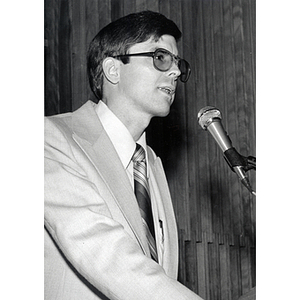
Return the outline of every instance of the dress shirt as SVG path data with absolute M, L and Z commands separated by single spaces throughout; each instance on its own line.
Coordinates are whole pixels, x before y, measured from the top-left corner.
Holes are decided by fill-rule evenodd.
M 135 142 L 127 128 L 107 106 L 101 99 L 95 109 L 95 110 L 118 155 L 126 171 L 132 187 L 134 191 L 134 181 L 132 157 L 136 148 L 136 143 L 138 143 L 144 148 L 146 156 L 147 172 L 147 176 L 149 183 L 151 202 L 154 221 L 157 248 L 159 263 L 162 264 L 164 235 L 163 230 L 163 224 L 162 220 L 164 220 L 163 211 L 162 200 L 153 175 L 151 176 L 152 172 L 151 167 L 148 162 L 148 157 L 145 131 L 137 142 Z

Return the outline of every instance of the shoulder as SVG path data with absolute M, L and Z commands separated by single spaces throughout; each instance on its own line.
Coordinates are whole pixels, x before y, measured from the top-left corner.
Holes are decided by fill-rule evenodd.
M 53 135 L 61 133 L 67 136 L 72 134 L 74 130 L 79 128 L 86 127 L 88 122 L 92 118 L 97 118 L 94 108 L 95 104 L 91 101 L 87 101 L 85 104 L 73 112 L 64 113 L 46 117 L 44 119 L 44 130 L 45 138 L 48 138 L 49 135 Z
M 44 137 L 45 143 L 57 140 L 61 140 L 67 138 L 67 136 L 71 135 L 71 117 L 72 113 L 65 113 L 67 114 L 62 114 L 44 118 Z

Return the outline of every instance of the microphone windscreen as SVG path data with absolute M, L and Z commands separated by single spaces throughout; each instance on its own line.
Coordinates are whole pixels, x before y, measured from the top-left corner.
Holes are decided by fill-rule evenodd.
M 217 118 L 221 120 L 222 118 L 221 113 L 216 107 L 210 106 L 206 106 L 199 111 L 198 116 L 198 122 L 201 127 L 205 130 L 206 130 L 209 125 L 212 121 L 213 119 Z

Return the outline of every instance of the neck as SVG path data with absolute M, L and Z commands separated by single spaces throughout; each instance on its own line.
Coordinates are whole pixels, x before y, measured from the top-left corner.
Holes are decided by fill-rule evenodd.
M 149 115 L 145 115 L 145 113 L 137 111 L 135 107 L 131 107 L 127 105 L 120 105 L 121 101 L 115 101 L 117 102 L 103 100 L 103 101 L 108 107 L 119 119 L 126 127 L 135 141 L 137 141 L 141 136 L 148 126 L 151 120 L 151 118 Z

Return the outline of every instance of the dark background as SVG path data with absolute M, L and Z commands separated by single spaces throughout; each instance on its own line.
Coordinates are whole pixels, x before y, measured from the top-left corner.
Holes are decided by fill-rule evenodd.
M 192 73 L 188 83 L 178 85 L 175 101 L 168 117 L 153 119 L 147 131 L 148 142 L 162 159 L 166 172 L 172 196 L 179 228 L 180 262 L 179 280 L 207 300 L 229 299 L 234 300 L 256 285 L 256 222 L 255 218 L 256 200 L 241 184 L 226 163 L 220 150 L 208 132 L 201 129 L 197 122 L 198 111 L 204 106 L 211 105 L 219 108 L 223 116 L 222 122 L 239 154 L 256 156 L 256 135 L 255 68 L 256 6 L 255 0 L 104 0 L 45 0 L 45 115 L 51 115 L 75 110 L 88 100 L 95 100 L 88 84 L 86 69 L 86 51 L 91 40 L 104 25 L 126 14 L 147 9 L 160 12 L 175 22 L 184 34 L 178 46 L 180 56 L 191 63 Z M 256 175 L 254 170 L 248 172 L 252 186 L 256 189 Z

